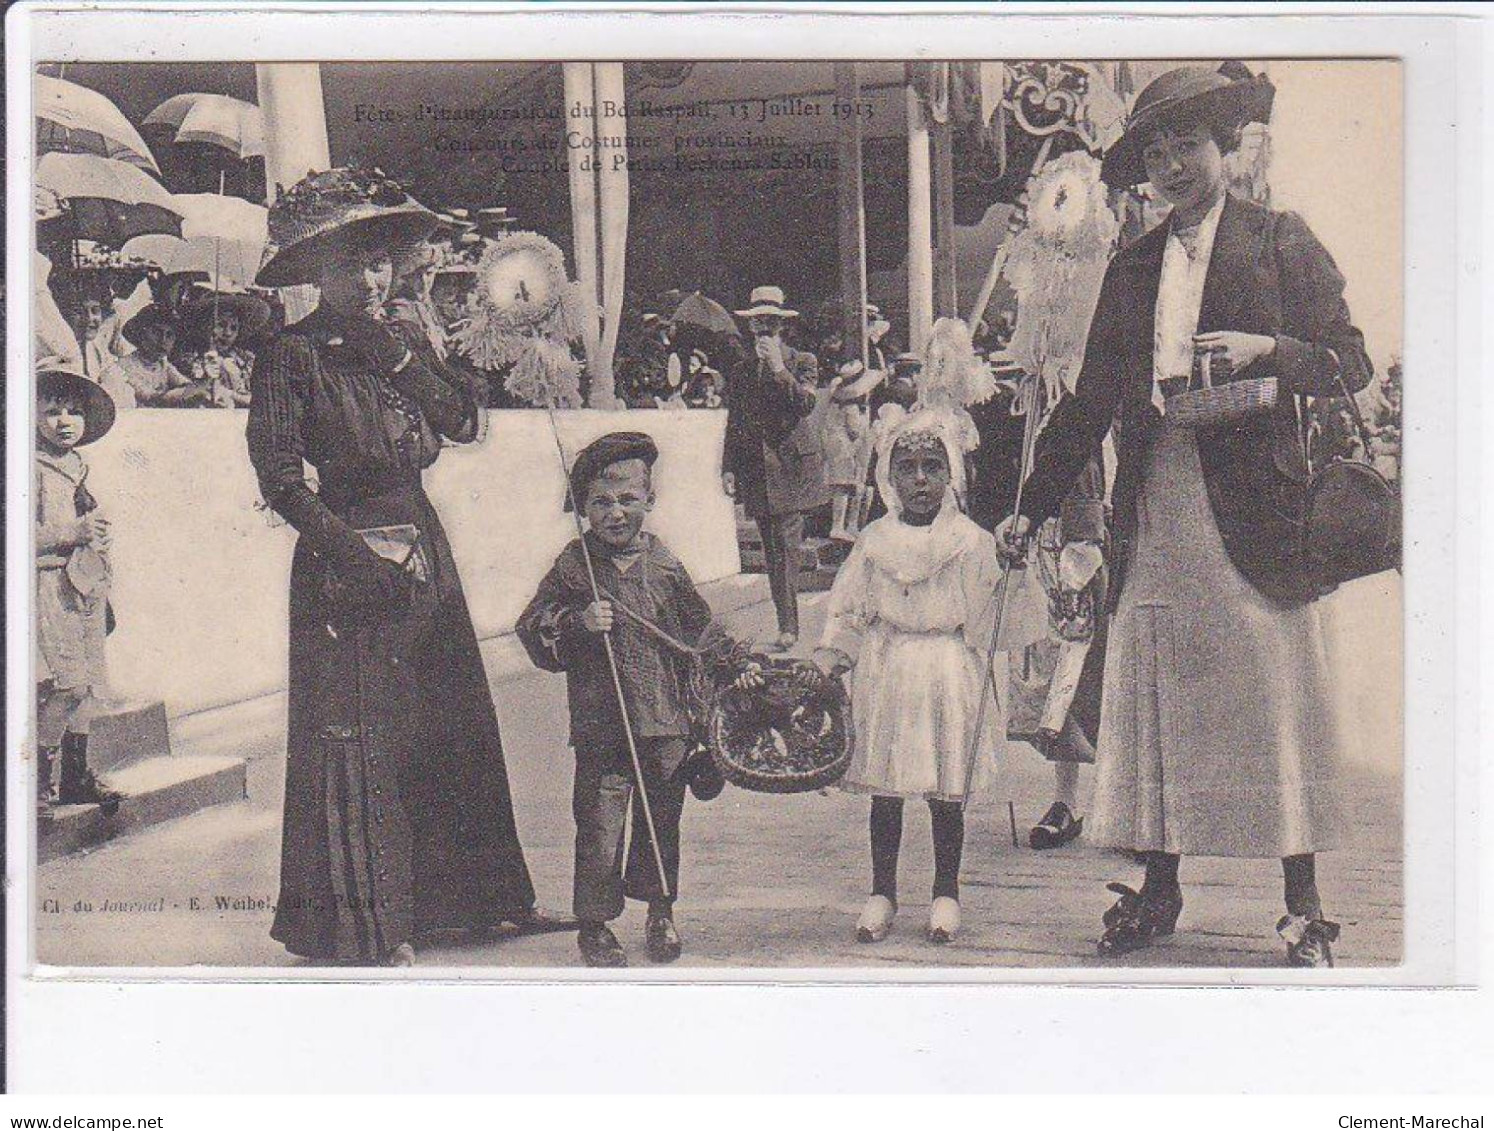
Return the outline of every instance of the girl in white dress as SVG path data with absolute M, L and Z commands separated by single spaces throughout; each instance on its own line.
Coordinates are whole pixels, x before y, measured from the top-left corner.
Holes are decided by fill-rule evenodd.
M 975 431 L 967 415 L 951 407 L 924 407 L 907 414 L 893 405 L 878 423 L 878 485 L 891 510 L 861 532 L 831 591 L 828 623 L 813 662 L 829 675 L 850 672 L 855 748 L 842 788 L 871 795 L 872 892 L 856 928 L 859 942 L 877 942 L 889 933 L 897 906 L 896 873 L 905 799 L 925 799 L 931 811 L 936 872 L 927 938 L 946 943 L 959 927 L 958 878 L 964 831 L 963 802 L 981 777 L 1003 727 L 997 703 L 980 704 L 1000 566 L 994 537 L 963 514 L 964 456 Z

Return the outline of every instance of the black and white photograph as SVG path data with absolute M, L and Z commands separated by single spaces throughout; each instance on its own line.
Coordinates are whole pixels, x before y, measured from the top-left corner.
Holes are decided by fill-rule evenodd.
M 996 979 L 1007 971 L 1210 972 L 1331 984 L 1406 961 L 1403 733 L 1403 66 L 1396 58 L 985 58 L 972 58 L 451 61 L 34 61 L 30 276 L 34 420 L 9 419 L 13 436 L 34 436 L 28 481 L 8 491 L 34 542 L 26 807 L 33 800 L 32 955 L 41 972 L 143 969 L 439 977 L 463 974 L 704 978 L 757 969 Z

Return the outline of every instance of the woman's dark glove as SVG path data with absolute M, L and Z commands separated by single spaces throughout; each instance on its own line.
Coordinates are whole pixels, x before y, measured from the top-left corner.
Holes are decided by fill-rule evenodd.
M 386 560 L 369 550 L 351 559 L 330 565 L 324 577 L 323 595 L 331 607 L 328 611 L 337 617 L 362 616 L 383 611 L 391 611 L 407 605 L 411 602 L 417 582 L 412 574 L 394 563 Z
M 348 346 L 358 352 L 375 372 L 386 375 L 393 374 L 410 357 L 410 352 L 387 324 L 368 316 L 364 315 L 352 318 L 345 325 L 343 331 L 344 340 Z

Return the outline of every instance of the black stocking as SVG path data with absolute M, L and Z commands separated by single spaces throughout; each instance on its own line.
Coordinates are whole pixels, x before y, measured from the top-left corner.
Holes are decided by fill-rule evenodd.
M 959 900 L 959 878 L 964 836 L 963 806 L 958 802 L 930 800 L 929 805 L 931 816 L 935 866 L 933 898 L 946 897 Z
M 871 801 L 870 824 L 870 835 L 873 869 L 872 894 L 884 896 L 896 904 L 897 870 L 903 819 L 903 799 L 896 797 L 874 796 Z
M 1310 919 L 1321 919 L 1322 911 L 1315 875 L 1315 854 L 1308 853 L 1286 857 L 1282 859 L 1286 906 L 1289 914 L 1305 916 Z
M 1146 853 L 1146 871 L 1142 890 L 1143 894 L 1151 896 L 1163 896 L 1175 893 L 1179 890 L 1179 875 L 1180 855 L 1154 851 Z

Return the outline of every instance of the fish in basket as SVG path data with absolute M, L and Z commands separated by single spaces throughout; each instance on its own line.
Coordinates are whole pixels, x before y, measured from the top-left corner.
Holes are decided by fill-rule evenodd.
M 755 792 L 792 793 L 813 791 L 838 781 L 848 769 L 852 748 L 850 699 L 841 680 L 826 676 L 807 661 L 779 658 L 761 658 L 762 685 L 748 688 L 728 686 L 717 691 L 710 715 L 710 753 L 724 777 L 738 787 Z

